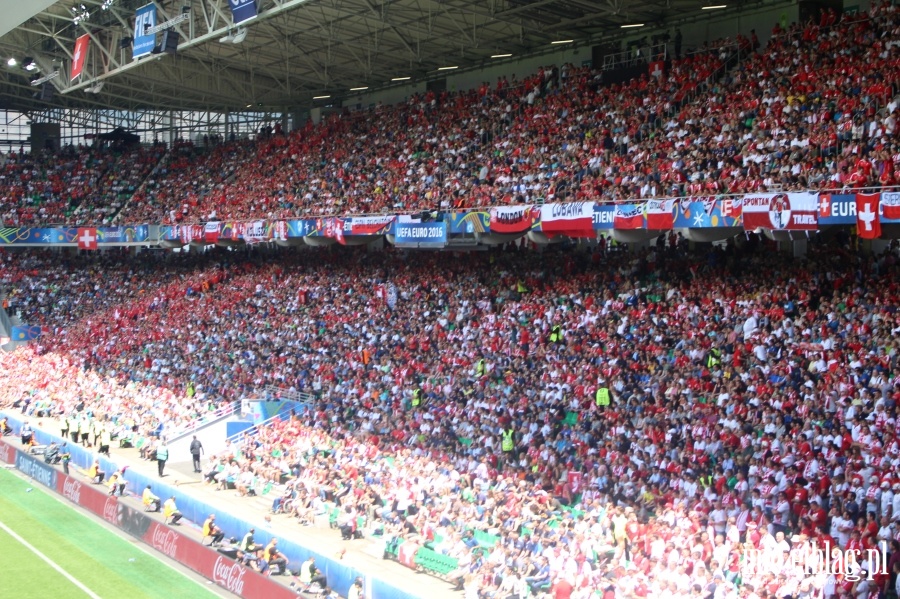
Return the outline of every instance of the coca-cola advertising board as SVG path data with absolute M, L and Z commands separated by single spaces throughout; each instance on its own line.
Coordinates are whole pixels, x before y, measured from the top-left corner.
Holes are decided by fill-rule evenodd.
M 271 579 L 263 576 L 218 552 L 148 516 L 139 509 L 133 508 L 103 491 L 104 487 L 100 487 L 64 474 L 0 440 L 0 461 L 16 466 L 62 496 L 148 544 L 156 550 L 186 566 L 230 592 L 247 599 L 296 599 L 296 593 Z M 135 498 L 135 506 L 140 500 Z
M 87 481 L 83 482 L 70 476 L 60 475 L 57 479 L 57 492 L 70 501 L 83 507 L 102 518 L 106 521 L 117 526 L 120 525 L 119 505 L 118 498 L 101 492 L 96 488 L 92 487 Z
M 0 459 L 3 463 L 12 464 L 15 459 L 15 449 L 6 443 L 4 442 L 0 442 Z
M 230 592 L 248 599 L 296 598 L 296 594 L 291 593 L 289 589 L 221 554 L 204 546 L 155 520 L 145 534 L 143 540 L 158 551 L 199 573 Z

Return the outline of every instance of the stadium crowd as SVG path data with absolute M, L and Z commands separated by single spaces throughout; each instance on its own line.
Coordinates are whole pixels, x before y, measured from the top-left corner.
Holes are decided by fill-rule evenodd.
M 71 224 L 108 224 L 149 174 L 165 153 L 165 145 L 155 145 L 147 148 L 114 146 L 78 147 L 68 146 L 57 152 L 47 150 L 35 153 L 15 152 L 0 156 L 0 224 L 7 227 Z
M 844 549 L 890 544 L 891 560 L 877 570 L 895 571 L 900 503 L 900 443 L 896 440 L 897 362 L 897 252 L 870 259 L 824 245 L 811 247 L 808 259 L 797 262 L 752 242 L 696 255 L 665 245 L 635 254 L 516 250 L 453 257 L 385 252 L 276 251 L 210 252 L 194 257 L 77 258 L 59 267 L 81 276 L 55 280 L 51 256 L 6 255 L 3 281 L 15 280 L 14 304 L 27 317 L 41 315 L 49 333 L 36 348 L 5 357 L 2 401 L 34 410 L 107 412 L 116 425 L 131 418 L 152 433 L 146 410 L 161 420 L 192 410 L 188 386 L 214 402 L 226 386 L 238 393 L 272 383 L 319 396 L 316 409 L 265 430 L 219 459 L 244 493 L 255 480 L 274 485 L 279 508 L 306 522 L 336 503 L 343 535 L 353 537 L 359 526 L 398 540 L 425 543 L 458 561 L 457 578 L 469 597 L 515 597 L 525 586 L 584 597 L 607 588 L 618 598 L 668 591 L 677 596 L 756 597 L 876 596 L 890 576 L 860 581 L 778 565 L 785 549 L 796 554 L 810 541 Z M 374 291 L 381 284 L 395 284 L 399 295 L 393 310 Z M 52 286 L 81 309 L 38 300 Z M 130 308 L 165 301 L 164 321 Z M 154 299 L 107 290 L 145 286 Z M 489 547 L 473 539 L 485 533 L 495 540 Z M 132 283 L 115 280 L 131 271 Z
M 868 13 L 838 18 L 827 10 L 820 21 L 775 28 L 764 49 L 754 36 L 712 42 L 685 56 L 671 57 L 659 77 L 647 72 L 625 83 L 607 84 L 602 70 L 568 64 L 546 67 L 519 80 L 514 75 L 466 92 L 414 94 L 406 103 L 355 113 L 343 112 L 288 133 L 278 127 L 252 141 L 233 140 L 198 149 L 188 142 L 176 143 L 155 172 L 164 148 L 159 145 L 118 155 L 84 147 L 50 155 L 6 155 L 0 190 L 0 216 L 7 225 L 98 222 L 112 218 L 121 223 L 161 222 L 170 223 L 410 211 L 573 200 L 618 201 L 637 198 L 894 185 L 900 150 L 897 146 L 898 33 L 896 7 L 878 4 Z
M 396 543 L 426 543 L 459 565 L 450 576 L 471 599 L 521 597 L 546 591 L 557 597 L 836 597 L 873 598 L 896 588 L 900 562 L 900 477 L 897 247 L 873 258 L 855 253 L 852 245 L 814 240 L 805 259 L 796 261 L 750 236 L 696 254 L 673 242 L 632 253 L 513 247 L 484 254 L 269 250 L 65 257 L 42 252 L 0 253 L 0 279 L 22 320 L 45 329 L 38 343 L 1 358 L 0 405 L 87 422 L 89 429 L 148 438 L 271 383 L 317 397 L 315 409 L 270 426 L 210 462 L 206 478 L 245 495 L 258 484 L 276 487 L 274 508 L 307 523 L 337 505 L 336 525 L 348 539 L 364 529 Z M 36 159 L 5 156 L 2 211 L 8 223 L 40 222 L 75 208 L 59 192 L 70 178 L 75 202 L 102 187 L 110 207 L 148 180 L 119 216 L 125 222 L 286 217 L 312 211 L 352 213 L 572 199 L 611 200 L 652 196 L 895 184 L 896 144 L 897 12 L 881 5 L 865 15 L 777 29 L 766 48 L 729 69 L 733 48 L 754 49 L 747 39 L 674 61 L 659 81 L 648 74 L 626 85 L 604 85 L 600 74 L 566 65 L 462 94 L 414 97 L 403 106 L 379 109 L 366 120 L 343 117 L 249 142 L 227 142 L 201 154 L 187 143 L 172 149 L 153 175 L 154 160 L 137 157 L 101 186 L 100 158 L 84 148 Z M 812 549 L 876 550 L 829 572 Z M 392 306 L 378 290 L 388 286 L 398 291 Z
M 820 21 L 776 29 L 761 53 L 749 37 L 719 41 L 692 54 L 671 60 L 659 79 L 648 72 L 624 84 L 606 84 L 601 70 L 569 65 L 545 68 L 521 80 L 511 77 L 467 92 L 413 95 L 405 104 L 360 113 L 335 115 L 287 134 L 276 132 L 253 143 L 231 143 L 157 178 L 120 216 L 122 223 L 164 219 L 167 223 L 389 212 L 573 200 L 618 201 L 636 198 L 893 185 L 900 151 L 897 146 L 897 14 L 894 6 L 876 6 L 870 13 L 837 19 L 827 11 Z M 177 192 L 190 181 L 187 199 Z

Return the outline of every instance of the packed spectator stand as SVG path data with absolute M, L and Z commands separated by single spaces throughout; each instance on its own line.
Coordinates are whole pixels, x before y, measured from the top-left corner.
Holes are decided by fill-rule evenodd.
M 199 397 L 220 398 L 222 371 L 230 371 L 229 386 L 243 391 L 270 381 L 320 397 L 316 410 L 263 430 L 209 465 L 232 463 L 239 489 L 255 482 L 273 486 L 279 509 L 306 523 L 325 510 L 349 537 L 361 529 L 391 539 L 423 542 L 458 566 L 444 575 L 460 582 L 469 595 L 509 592 L 526 583 L 536 591 L 569 581 L 580 595 L 613 585 L 618 596 L 642 596 L 657 589 L 685 593 L 717 583 L 726 597 L 738 577 L 742 596 L 783 596 L 830 582 L 791 571 L 753 572 L 740 562 L 744 538 L 766 553 L 805 539 L 864 547 L 894 539 L 897 440 L 893 431 L 896 412 L 896 250 L 871 259 L 823 244 L 798 263 L 748 242 L 694 256 L 667 245 L 638 254 L 516 250 L 457 256 L 452 261 L 430 254 L 268 250 L 143 258 L 74 259 L 61 267 L 84 275 L 52 283 L 50 257 L 6 255 L 1 276 L 18 279 L 13 302 L 27 315 L 42 314 L 52 333 L 34 348 L 4 357 L 3 403 L 62 415 L 81 408 L 130 426 L 132 418 L 149 436 L 155 422 L 192 409 L 185 390 L 191 380 Z M 180 280 L 157 294 L 166 303 L 127 315 L 135 300 L 104 291 L 112 273 L 130 268 L 149 284 Z M 30 302 L 52 284 L 60 295 L 90 302 L 82 315 L 50 302 Z M 396 283 L 400 295 L 393 311 L 372 290 L 386 279 Z M 514 431 L 514 450 L 500 448 L 506 430 Z M 608 407 L 595 399 L 601 386 L 612 393 Z M 156 308 L 168 315 L 164 324 L 147 315 Z M 196 291 L 195 282 L 217 276 L 218 281 Z
M 636 198 L 893 185 L 897 156 L 897 41 L 895 7 L 885 6 L 835 22 L 831 12 L 819 22 L 774 29 L 768 45 L 758 53 L 752 38 L 718 41 L 685 56 L 671 58 L 659 79 L 648 73 L 624 84 L 605 84 L 603 71 L 568 64 L 543 69 L 520 80 L 512 76 L 467 92 L 413 95 L 405 104 L 337 115 L 287 134 L 277 131 L 248 147 L 247 142 L 231 142 L 167 176 L 154 177 L 151 188 L 121 214 L 120 222 L 162 221 L 170 223 L 427 210 L 571 200 L 622 201 Z M 187 198 L 177 192 L 184 181 L 193 181 Z
M 0 223 L 4 226 L 38 226 L 56 224 L 101 224 L 110 222 L 150 173 L 165 153 L 165 146 L 156 145 L 149 147 L 66 147 L 58 152 L 45 151 L 29 154 L 21 150 L 0 157 Z
M 387 555 L 408 541 L 427 546 L 468 598 L 528 595 L 638 597 L 667 593 L 675 597 L 872 597 L 895 584 L 900 564 L 900 441 L 896 438 L 898 389 L 897 247 L 876 256 L 859 255 L 853 243 L 816 238 L 804 260 L 793 260 L 752 235 L 700 253 L 669 243 L 633 253 L 511 247 L 486 254 L 437 255 L 396 252 L 216 250 L 204 254 L 73 257 L 37 252 L 0 255 L 0 283 L 10 288 L 12 309 L 49 331 L 36 346 L 2 357 L 0 404 L 60 415 L 87 411 L 147 438 L 165 422 L 184 422 L 271 383 L 315 395 L 316 409 L 264 428 L 208 465 L 210 485 L 234 481 L 239 494 L 258 484 L 274 488 L 276 520 L 294 527 L 327 513 L 347 539 L 363 533 L 385 539 Z M 221 145 L 201 153 L 187 144 L 173 149 L 119 216 L 124 222 L 414 210 L 580 198 L 611 201 L 638 197 L 893 184 L 896 158 L 896 12 L 881 6 L 867 15 L 776 30 L 765 50 L 728 69 L 729 46 L 675 61 L 659 83 L 648 76 L 624 86 L 605 86 L 597 73 L 569 66 L 463 94 L 411 99 L 405 106 L 378 109 L 370 120 L 339 118 L 292 133 Z M 810 561 L 810 546 L 876 550 L 883 541 L 888 552 L 836 576 Z M 387 282 L 400 294 L 392 309 L 374 291 Z M 18 207 L 29 201 L 9 190 Z

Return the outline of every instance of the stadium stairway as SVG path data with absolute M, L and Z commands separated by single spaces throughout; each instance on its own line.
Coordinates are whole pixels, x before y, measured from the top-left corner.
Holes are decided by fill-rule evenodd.
M 20 320 L 15 315 L 11 316 L 1 306 L 0 309 L 0 339 L 10 339 L 4 344 L 0 345 L 0 350 L 11 352 L 24 343 L 12 340 L 12 328 L 21 324 Z M 2 302 L 6 295 L 0 292 L 0 307 Z
M 134 197 L 142 193 L 145 189 L 148 182 L 158 173 L 160 169 L 167 165 L 172 153 L 171 149 L 167 149 L 165 153 L 135 189 L 135 190 L 116 212 L 110 216 L 110 222 L 115 223 L 119 222 L 119 215 L 123 213 L 132 202 Z

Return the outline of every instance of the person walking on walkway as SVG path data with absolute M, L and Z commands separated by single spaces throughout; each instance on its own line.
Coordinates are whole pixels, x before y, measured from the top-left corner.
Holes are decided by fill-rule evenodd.
M 190 452 L 192 456 L 194 472 L 197 473 L 201 473 L 201 464 L 200 457 L 203 452 L 203 447 L 201 442 L 197 438 L 195 434 L 192 441 L 190 445 Z
M 160 444 L 156 451 L 156 456 L 158 467 L 158 471 L 159 477 L 164 477 L 164 471 L 167 459 L 168 459 L 168 448 L 166 444 L 165 440 L 161 440 Z

